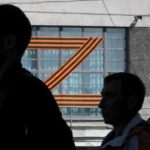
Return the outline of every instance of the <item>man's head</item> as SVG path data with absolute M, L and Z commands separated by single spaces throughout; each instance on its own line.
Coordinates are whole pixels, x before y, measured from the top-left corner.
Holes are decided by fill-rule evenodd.
M 104 87 L 102 91 L 102 100 L 98 107 L 102 109 L 102 114 L 106 123 L 114 125 L 114 126 L 118 124 L 124 120 L 133 116 L 141 109 L 144 100 L 145 94 L 145 87 L 143 83 L 140 79 L 140 78 L 133 74 L 129 73 L 116 73 L 106 77 L 104 80 Z
M 30 40 L 31 36 L 31 25 L 28 19 L 25 15 L 22 10 L 15 6 L 7 4 L 3 4 L 5 5 L 0 5 L 0 52 L 1 56 L 4 55 L 3 57 L 5 57 L 4 53 L 9 53 L 9 51 L 14 50 L 15 50 L 18 57 L 18 59 L 21 58 Z M 8 51 L 8 52 L 5 51 L 9 50 Z

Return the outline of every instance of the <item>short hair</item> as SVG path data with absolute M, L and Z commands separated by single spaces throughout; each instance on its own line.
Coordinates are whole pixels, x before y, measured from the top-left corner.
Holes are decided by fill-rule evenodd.
M 141 79 L 136 75 L 131 73 L 119 72 L 120 73 L 116 73 L 106 76 L 104 80 L 104 84 L 114 80 L 116 80 L 120 79 L 122 82 L 121 90 L 123 95 L 123 96 L 128 97 L 132 95 L 134 95 L 138 96 L 138 100 L 139 100 L 137 103 L 137 108 L 136 106 L 135 111 L 139 111 L 141 108 L 144 101 L 145 93 L 145 86 Z
M 22 56 L 31 38 L 31 24 L 29 20 L 21 9 L 13 5 L 9 4 L 2 4 L 4 5 L 0 5 L 0 37 L 4 36 L 8 34 L 15 34 L 17 37 L 17 48 L 16 53 L 21 56 Z

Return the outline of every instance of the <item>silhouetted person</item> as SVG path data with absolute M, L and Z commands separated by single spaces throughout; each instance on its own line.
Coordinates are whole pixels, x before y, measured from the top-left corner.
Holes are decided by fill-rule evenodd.
M 150 149 L 150 131 L 148 123 L 142 119 L 138 113 L 138 112 L 141 108 L 144 100 L 145 92 L 145 87 L 142 81 L 136 75 L 129 73 L 116 73 L 106 77 L 104 80 L 104 87 L 101 92 L 102 96 L 102 100 L 99 105 L 99 107 L 102 111 L 102 115 L 106 124 L 110 124 L 113 126 L 113 130 L 105 137 L 101 145 L 100 150 L 146 150 Z
M 150 124 L 150 118 L 147 119 L 148 124 Z
M 3 144 L 5 150 L 9 147 L 12 149 L 17 149 L 18 148 L 21 150 L 25 148 L 34 150 L 39 149 L 43 150 L 47 149 L 60 150 L 75 150 L 75 147 L 73 139 L 71 130 L 63 119 L 57 104 L 48 88 L 42 81 L 35 77 L 28 71 L 22 68 L 21 61 L 22 56 L 30 40 L 31 36 L 31 25 L 28 19 L 25 15 L 19 8 L 12 5 L 0 5 L 0 140 L 0 148 Z

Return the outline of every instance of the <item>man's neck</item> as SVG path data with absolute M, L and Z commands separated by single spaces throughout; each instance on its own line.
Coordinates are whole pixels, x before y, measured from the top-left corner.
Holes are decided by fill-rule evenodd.
M 6 74 L 8 71 L 8 70 L 12 69 L 13 66 L 17 65 L 17 62 L 13 61 L 15 62 L 13 62 L 8 61 L 0 65 L 0 81 L 4 79 L 3 78 Z
M 125 119 L 116 125 L 114 127 L 114 132 L 115 136 L 116 136 L 122 133 L 125 128 L 129 123 L 133 117 L 134 115 L 131 116 Z

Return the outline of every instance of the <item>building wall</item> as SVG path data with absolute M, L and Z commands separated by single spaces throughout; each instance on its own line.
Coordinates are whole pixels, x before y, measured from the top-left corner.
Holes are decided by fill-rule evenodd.
M 144 118 L 146 118 L 150 117 L 150 28 L 129 28 L 128 33 L 128 56 L 127 60 L 128 66 L 128 71 L 134 73 L 136 73 L 143 81 L 146 87 L 146 95 L 142 110 L 140 112 Z
M 129 27 L 134 21 L 134 17 L 139 15 L 142 16 L 142 20 L 140 20 L 135 24 L 136 28 L 129 28 L 128 32 L 127 58 L 127 68 L 129 72 L 136 73 L 142 79 L 146 86 L 146 94 L 145 101 L 142 108 L 140 112 L 143 117 L 147 119 L 150 115 L 150 15 L 149 11 L 150 1 L 148 0 L 102 0 L 97 1 L 83 0 L 85 1 L 79 0 L 61 0 L 57 1 L 33 0 L 0 0 L 0 3 L 10 3 L 20 7 L 26 14 L 29 18 L 32 25 L 47 26 L 78 26 L 113 27 Z M 82 126 L 79 126 L 77 131 L 73 130 L 74 136 L 78 136 L 80 138 L 84 138 L 89 140 L 90 135 L 99 136 L 96 143 L 92 145 L 92 141 L 84 142 L 84 147 L 78 147 L 77 150 L 96 150 L 99 148 L 94 146 L 100 146 L 99 140 L 102 135 L 102 139 L 106 134 L 105 130 L 107 125 L 102 125 L 102 127 L 97 129 L 97 126 L 100 126 L 98 122 L 98 125 L 92 122 L 92 126 L 90 125 L 91 121 L 90 122 L 85 128 L 87 127 L 87 131 L 83 130 Z M 81 124 L 85 125 L 85 122 Z M 79 135 L 84 136 L 80 137 Z
M 143 16 L 143 19 L 138 22 L 136 26 L 143 27 L 149 27 L 150 25 L 150 15 L 149 11 L 150 1 L 148 0 L 54 0 L 56 1 L 52 0 L 47 1 L 43 0 L 0 0 L 0 4 L 5 3 L 10 3 L 20 7 L 27 15 L 30 19 L 32 25 L 53 25 L 60 26 L 58 25 L 67 26 L 113 26 L 118 27 L 116 26 L 125 27 L 129 27 L 132 22 L 134 21 L 134 17 L 137 16 Z

